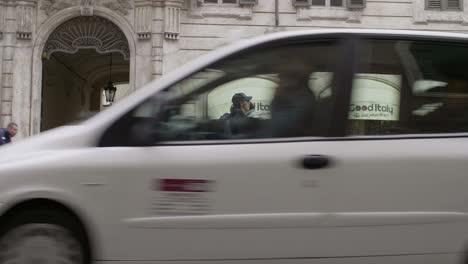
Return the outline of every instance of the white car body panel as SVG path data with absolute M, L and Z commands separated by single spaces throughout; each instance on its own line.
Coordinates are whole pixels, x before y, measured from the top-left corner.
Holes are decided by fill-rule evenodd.
M 407 225 L 426 224 L 449 223 L 467 221 L 468 217 L 467 213 L 447 212 L 364 212 L 360 213 L 291 213 L 251 214 L 214 215 L 208 216 L 196 216 L 188 217 L 184 216 L 166 217 L 144 217 L 124 220 L 130 227 L 160 229 L 233 229 L 256 228 L 260 229 L 279 228 L 307 228 L 330 227 L 348 227 L 394 225 Z
M 285 258 L 294 256 L 309 257 L 357 256 L 401 254 L 452 253 L 462 252 L 466 237 L 462 230 L 468 227 L 464 190 L 468 180 L 464 175 L 464 170 L 452 171 L 449 175 L 439 163 L 444 158 L 455 165 L 460 163 L 467 158 L 465 153 L 454 153 L 455 146 L 466 145 L 468 141 L 464 139 L 417 140 L 315 142 L 311 143 L 219 145 L 198 147 L 186 146 L 172 146 L 125 150 L 120 149 L 106 150 L 113 153 L 115 171 L 122 172 L 115 175 L 122 187 L 120 195 L 127 197 L 132 193 L 145 192 L 133 199 L 125 199 L 121 204 L 124 237 L 139 245 L 132 259 L 151 259 L 154 254 L 164 259 L 188 260 L 193 259 L 235 259 L 241 255 L 245 258 Z M 176 177 L 215 180 L 218 187 L 214 194 L 213 208 L 210 216 L 147 217 L 152 200 L 151 180 L 157 178 Z M 336 158 L 335 165 L 329 169 L 313 171 L 296 169 L 295 157 L 317 153 Z M 398 159 L 408 160 L 408 165 L 394 169 L 395 176 L 390 178 L 378 173 L 388 160 Z M 244 164 L 239 176 L 229 173 L 240 170 L 222 171 L 229 164 Z M 123 258 L 130 254 L 124 249 L 129 246 L 122 240 L 123 245 L 113 250 Z M 431 140 L 438 156 L 424 157 L 418 149 L 424 147 L 427 153 L 431 153 Z M 194 244 L 188 237 L 202 237 L 204 242 Z M 400 145 L 411 146 L 406 153 L 400 153 Z M 126 162 L 137 165 L 127 174 Z M 373 157 L 359 151 L 363 148 L 372 151 Z M 269 183 L 264 191 L 258 188 L 264 184 L 266 177 Z M 310 180 L 315 181 L 313 188 L 304 186 Z M 388 243 L 375 244 L 383 236 Z M 412 171 L 411 175 L 402 174 L 397 170 Z M 191 249 L 174 252 L 173 248 Z M 235 157 L 234 153 L 245 153 L 240 157 Z M 255 171 L 256 175 L 248 175 L 247 171 Z M 286 164 L 281 160 L 284 156 L 288 157 Z M 440 173 L 426 174 L 426 170 Z M 222 148 L 224 156 L 218 155 Z M 135 158 L 128 161 L 128 156 Z M 363 161 L 370 164 L 363 166 Z
M 368 257 L 346 258 L 332 258 L 310 259 L 295 258 L 283 259 L 268 259 L 246 260 L 242 260 L 228 261 L 224 260 L 210 261 L 210 263 L 215 264 L 281 264 L 285 263 L 292 264 L 340 264 L 344 263 L 355 264 L 371 264 L 380 263 L 403 264 L 429 264 L 452 263 L 461 263 L 464 258 L 463 254 L 430 254 L 428 255 L 416 255 L 388 256 Z M 169 262 L 159 261 L 149 261 L 144 264 L 161 264 L 165 263 L 178 264 L 203 264 L 207 261 L 173 261 Z M 131 261 L 97 261 L 96 264 L 131 264 L 136 263 Z
M 93 243 L 93 255 L 97 263 L 134 263 L 141 260 L 147 263 L 243 263 L 366 263 L 460 263 L 468 239 L 468 196 L 466 191 L 468 184 L 468 138 L 416 138 L 381 140 L 352 139 L 281 143 L 274 141 L 257 144 L 219 144 L 196 146 L 115 147 L 103 148 L 95 147 L 102 133 L 120 116 L 149 96 L 198 69 L 228 55 L 257 44 L 283 38 L 326 33 L 361 34 L 417 35 L 431 37 L 434 33 L 372 30 L 328 30 L 285 32 L 241 42 L 212 53 L 168 75 L 138 91 L 127 99 L 80 125 L 61 128 L 0 148 L 0 213 L 25 200 L 39 198 L 55 200 L 75 210 L 85 223 Z M 166 178 L 211 180 L 216 184 L 215 190 L 206 193 L 209 212 L 203 215 L 158 216 L 151 209 L 158 191 L 153 189 L 152 181 Z M 297 164 L 303 156 L 317 154 L 333 157 L 333 167 L 314 171 L 301 169 Z M 468 39 L 464 34 L 439 33 L 439 37 Z

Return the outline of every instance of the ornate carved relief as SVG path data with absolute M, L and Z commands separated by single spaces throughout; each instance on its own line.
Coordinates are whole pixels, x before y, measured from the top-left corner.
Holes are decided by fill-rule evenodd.
M 104 18 L 95 16 L 80 16 L 72 19 L 62 24 L 52 33 L 47 42 L 44 49 L 45 55 L 48 60 L 54 52 L 76 53 L 80 49 L 89 48 L 93 48 L 99 53 L 103 54 L 113 52 L 121 52 L 126 60 L 128 60 L 130 56 L 129 46 L 126 38 L 122 31 L 114 24 L 110 21 Z
M 74 5 L 74 1 L 72 0 L 43 0 L 40 9 L 45 11 L 46 14 L 49 15 L 69 7 L 71 7 Z
M 94 1 L 95 0 L 81 0 L 80 6 L 81 11 L 81 15 L 86 16 L 91 16 L 93 15 Z
M 104 6 L 115 11 L 119 12 L 124 15 L 127 15 L 129 10 L 133 8 L 133 7 L 129 0 L 113 0 L 103 4 L 103 6 Z
M 80 6 L 82 15 L 89 16 L 93 15 L 93 8 L 97 5 L 101 5 L 105 7 L 118 12 L 124 15 L 127 15 L 129 10 L 133 8 L 132 4 L 132 0 L 102 0 L 98 1 L 94 0 L 43 0 L 41 7 L 42 11 L 43 9 L 48 16 L 54 13 L 73 6 Z

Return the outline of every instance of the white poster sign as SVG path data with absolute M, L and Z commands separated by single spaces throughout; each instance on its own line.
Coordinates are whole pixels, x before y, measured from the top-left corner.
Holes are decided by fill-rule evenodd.
M 349 119 L 358 120 L 381 120 L 394 121 L 399 120 L 400 97 L 401 77 L 397 75 L 365 74 L 358 74 L 355 78 L 353 84 L 353 89 L 349 112 Z

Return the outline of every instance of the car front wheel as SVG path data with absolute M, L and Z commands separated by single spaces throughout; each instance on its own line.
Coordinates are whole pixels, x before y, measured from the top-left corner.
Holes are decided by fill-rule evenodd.
M 0 264 L 12 263 L 31 264 L 35 263 L 48 264 L 82 264 L 89 263 L 89 256 L 83 234 L 74 218 L 70 215 L 66 213 L 43 210 L 35 210 L 31 211 L 24 211 L 7 218 L 2 224 L 0 228 Z

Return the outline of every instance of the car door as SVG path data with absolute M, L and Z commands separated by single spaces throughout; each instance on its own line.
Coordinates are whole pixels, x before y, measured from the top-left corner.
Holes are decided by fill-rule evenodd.
M 345 256 L 402 255 L 446 254 L 459 255 L 466 250 L 467 233 L 463 231 L 467 226 L 467 197 L 465 189 L 468 183 L 466 172 L 468 168 L 467 112 L 468 106 L 467 44 L 462 41 L 411 37 L 363 36 L 357 48 L 356 64 L 348 117 L 348 136 L 338 139 L 340 151 L 337 160 L 344 169 L 343 173 L 337 173 L 323 180 L 323 184 L 327 184 L 330 196 L 326 196 L 327 205 L 324 209 L 331 213 L 325 224 L 329 228 L 337 254 Z
M 119 220 L 108 254 L 116 259 L 129 260 L 246 260 L 319 257 L 333 255 L 333 249 L 323 247 L 323 241 L 330 241 L 327 229 L 320 228 L 328 215 L 330 191 L 328 184 L 322 184 L 322 180 L 344 172 L 342 165 L 327 158 L 339 155 L 341 149 L 338 144 L 329 142 L 327 136 L 337 134 L 336 118 L 343 117 L 344 110 L 339 111 L 340 100 L 348 100 L 339 94 L 351 80 L 345 66 L 350 53 L 345 50 L 340 39 L 331 35 L 319 38 L 306 38 L 263 44 L 232 55 L 217 63 L 208 66 L 169 87 L 159 96 L 163 101 L 150 99 L 137 107 L 116 123 L 104 136 L 113 139 L 102 142 L 102 154 L 112 156 L 113 178 L 113 195 L 121 198 L 115 206 L 114 216 Z M 219 118 L 222 113 L 233 113 L 237 106 L 233 95 L 244 93 L 259 117 L 240 120 Z M 159 111 L 155 122 L 153 108 Z M 242 127 L 234 132 L 233 125 Z M 141 146 L 136 146 L 133 140 L 137 140 Z

